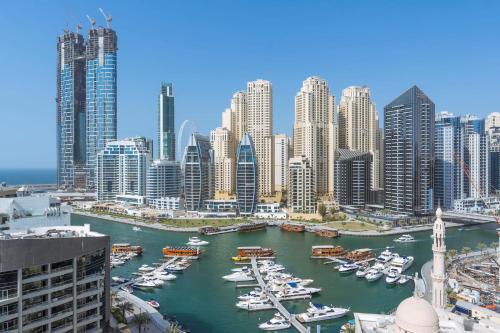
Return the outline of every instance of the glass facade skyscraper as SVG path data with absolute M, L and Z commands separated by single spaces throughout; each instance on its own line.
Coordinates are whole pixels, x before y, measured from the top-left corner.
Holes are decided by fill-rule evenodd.
M 385 207 L 394 212 L 412 215 L 429 215 L 433 213 L 433 196 L 434 140 L 435 104 L 417 86 L 413 86 L 389 104 L 384 108 L 385 140 Z
M 258 183 L 258 166 L 256 154 L 252 138 L 247 132 L 242 138 L 237 150 L 236 181 L 236 187 L 237 201 L 240 215 L 251 215 L 255 213 L 257 205 Z
M 107 142 L 116 140 L 117 134 L 117 36 L 115 31 L 109 28 L 99 28 L 89 30 L 86 52 L 87 75 L 86 80 L 86 102 L 87 124 L 87 188 L 91 189 L 95 188 L 96 174 L 96 162 L 97 154 L 105 148 Z
M 67 32 L 63 35 L 58 37 L 57 49 L 58 53 L 57 72 L 57 96 L 56 100 L 57 106 L 57 179 L 58 187 L 69 189 L 85 187 L 86 141 L 85 87 L 85 75 L 86 71 L 85 54 L 85 46 L 83 36 L 72 32 Z
M 148 203 L 152 202 L 156 199 L 174 197 L 180 197 L 182 186 L 182 176 L 180 163 L 176 161 L 160 160 L 155 160 L 149 167 L 147 173 L 147 191 L 146 189 Z
M 159 153 L 158 155 L 160 159 L 166 159 L 171 161 L 175 161 L 175 138 L 174 119 L 174 100 L 172 83 L 167 83 L 161 82 L 161 89 L 158 102 L 158 148 Z

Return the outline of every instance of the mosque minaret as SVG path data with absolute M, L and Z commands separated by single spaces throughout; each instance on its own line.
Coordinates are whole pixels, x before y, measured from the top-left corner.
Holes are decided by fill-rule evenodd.
M 436 219 L 433 228 L 433 244 L 432 248 L 433 254 L 433 265 L 431 277 L 432 279 L 432 305 L 436 308 L 444 309 L 447 303 L 447 297 L 445 287 L 446 274 L 445 261 L 446 246 L 445 243 L 445 225 L 441 218 L 442 216 L 442 211 L 439 206 L 436 211 Z

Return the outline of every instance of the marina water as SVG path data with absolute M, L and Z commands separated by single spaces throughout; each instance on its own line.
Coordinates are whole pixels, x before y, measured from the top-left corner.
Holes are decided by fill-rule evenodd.
M 313 286 L 322 288 L 321 294 L 312 298 L 312 302 L 351 308 L 355 312 L 387 313 L 395 310 L 400 301 L 412 294 L 414 284 L 387 286 L 383 278 L 373 283 L 357 278 L 354 274 L 343 276 L 333 269 L 333 265 L 324 265 L 322 259 L 310 259 L 311 246 L 331 244 L 340 245 L 349 250 L 367 247 L 373 249 L 377 255 L 387 246 L 395 246 L 390 250 L 401 255 L 413 255 L 416 261 L 406 274 L 420 273 L 421 266 L 432 257 L 430 232 L 415 233 L 416 242 L 403 244 L 393 242 L 394 236 L 374 237 L 354 237 L 346 236 L 336 239 L 323 238 L 311 233 L 293 233 L 270 227 L 265 230 L 248 233 L 231 233 L 208 237 L 202 237 L 210 241 L 210 245 L 204 247 L 207 251 L 174 281 L 167 281 L 163 287 L 150 292 L 134 291 L 134 294 L 146 300 L 153 298 L 161 304 L 160 312 L 176 318 L 179 322 L 186 325 L 192 332 L 201 333 L 215 332 L 220 333 L 238 333 L 258 332 L 258 324 L 271 318 L 276 311 L 249 312 L 237 309 L 235 305 L 238 295 L 247 292 L 249 288 L 235 288 L 235 283 L 225 281 L 220 277 L 227 274 L 236 266 L 230 259 L 236 252 L 236 247 L 255 245 L 271 247 L 276 251 L 276 261 L 283 264 L 289 272 L 303 278 L 314 279 Z M 132 226 L 106 220 L 73 215 L 70 222 L 75 225 L 90 224 L 92 230 L 109 235 L 112 243 L 124 242 L 145 247 L 145 252 L 122 266 L 112 270 L 112 274 L 128 277 L 142 265 L 160 261 L 162 257 L 161 249 L 167 245 L 184 245 L 190 237 L 196 234 L 169 232 L 146 228 L 137 232 L 132 230 Z M 488 244 L 497 240 L 494 223 L 480 226 L 471 226 L 460 232 L 457 228 L 447 230 L 447 249 L 456 248 L 459 252 L 465 245 L 475 250 L 479 241 Z M 352 313 L 347 317 L 321 323 L 321 332 L 338 332 L 341 325 L 352 317 Z M 285 307 L 292 313 L 304 312 L 308 305 L 308 300 L 284 302 Z M 293 328 L 282 332 L 294 332 Z M 316 332 L 315 324 L 310 331 Z

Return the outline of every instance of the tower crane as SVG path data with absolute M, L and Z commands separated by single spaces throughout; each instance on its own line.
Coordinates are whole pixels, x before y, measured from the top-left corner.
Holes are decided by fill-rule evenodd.
M 92 18 L 87 14 L 86 16 L 88 20 L 91 25 L 91 28 L 94 29 L 96 22 L 96 20 Z
M 76 27 L 76 33 L 79 34 L 79 32 L 82 28 L 82 25 L 81 24 L 77 24 Z
M 100 13 L 102 14 L 106 21 L 107 28 L 110 28 L 111 23 L 112 19 L 112 16 L 111 15 L 107 16 L 104 12 L 102 8 L 99 8 Z

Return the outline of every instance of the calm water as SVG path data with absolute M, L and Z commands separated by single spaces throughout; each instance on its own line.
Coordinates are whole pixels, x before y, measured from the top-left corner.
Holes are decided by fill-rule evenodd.
M 0 183 L 4 182 L 8 185 L 40 184 L 52 184 L 56 183 L 56 170 L 51 168 L 42 168 L 38 169 L 0 169 Z
M 252 245 L 269 246 L 277 251 L 277 261 L 284 264 L 288 271 L 301 277 L 315 279 L 313 285 L 324 288 L 319 296 L 313 298 L 314 302 L 350 307 L 354 312 L 388 312 L 395 308 L 401 300 L 409 296 L 414 288 L 412 283 L 402 286 L 387 287 L 383 278 L 373 284 L 352 275 L 344 276 L 333 270 L 333 265 L 324 265 L 320 259 L 310 259 L 311 245 L 338 244 L 347 249 L 368 247 L 380 252 L 386 246 L 395 246 L 395 251 L 402 255 L 414 255 L 415 262 L 409 273 L 420 271 L 421 265 L 432 257 L 430 232 L 422 232 L 414 235 L 418 242 L 406 244 L 399 244 L 392 242 L 393 237 L 344 237 L 333 240 L 319 237 L 310 233 L 301 234 L 284 232 L 276 228 L 268 228 L 267 230 L 250 233 L 232 233 L 209 237 L 204 237 L 211 242 L 203 256 L 176 279 L 151 293 L 134 292 L 143 299 L 155 298 L 161 305 L 161 312 L 176 318 L 190 328 L 192 332 L 242 333 L 259 331 L 257 325 L 273 316 L 273 311 L 251 313 L 235 308 L 236 296 L 249 290 L 235 288 L 234 283 L 222 281 L 221 276 L 229 273 L 235 266 L 229 258 L 235 254 L 236 247 Z M 98 219 L 72 216 L 72 224 L 90 223 L 92 230 L 110 235 L 112 242 L 125 242 L 142 245 L 146 250 L 143 255 L 112 271 L 112 275 L 120 275 L 128 277 L 142 265 L 160 261 L 161 249 L 167 245 L 183 245 L 191 234 L 167 232 L 144 228 L 141 232 L 134 232 L 131 226 Z M 480 227 L 474 227 L 468 231 L 448 230 L 447 247 L 460 249 L 464 246 L 475 248 L 479 241 L 490 243 L 497 240 L 494 223 Z M 330 322 L 323 322 L 321 332 L 338 332 L 339 327 L 351 317 L 346 317 Z M 284 305 L 293 313 L 303 312 L 307 307 L 307 301 L 284 302 Z

